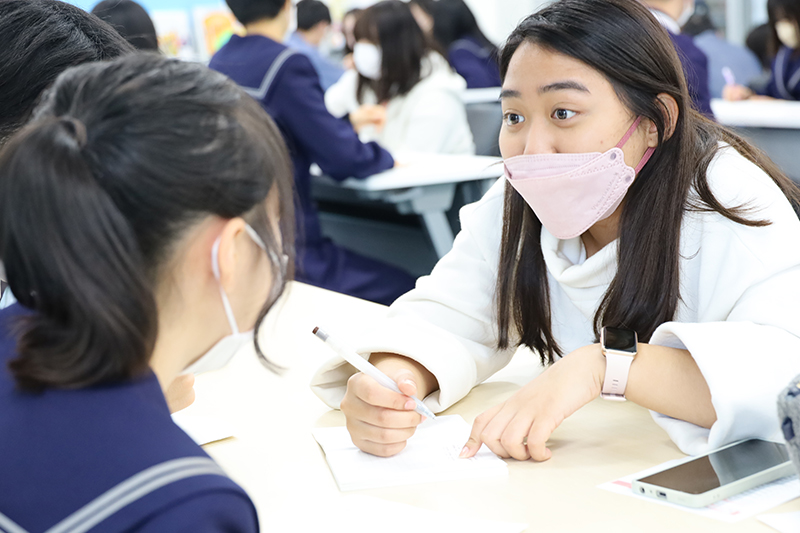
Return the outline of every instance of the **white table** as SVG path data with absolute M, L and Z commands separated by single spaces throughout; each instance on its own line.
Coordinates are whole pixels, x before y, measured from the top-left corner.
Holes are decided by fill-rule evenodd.
M 751 100 L 732 102 L 714 98 L 710 103 L 718 123 L 732 128 L 765 152 L 789 177 L 800 184 L 800 159 L 796 155 L 800 147 L 800 102 L 780 100 Z
M 503 167 L 499 158 L 482 156 L 430 154 L 409 154 L 396 154 L 400 166 L 362 180 L 348 179 L 341 183 L 341 187 L 354 191 L 361 197 L 393 204 L 401 214 L 415 214 L 421 216 L 438 257 L 445 255 L 452 247 L 454 236 L 446 215 L 447 211 L 452 207 L 457 185 L 466 182 L 481 182 L 495 179 L 503 175 Z
M 333 354 L 310 333 L 318 325 L 342 337 L 353 337 L 385 316 L 385 307 L 296 283 L 283 303 L 271 314 L 261 332 L 265 353 L 288 369 L 283 377 L 275 376 L 258 363 L 250 346 L 238 353 L 226 368 L 197 377 L 197 400 L 190 413 L 224 418 L 235 427 L 235 438 L 208 445 L 204 449 L 248 492 L 258 509 L 263 531 L 307 532 L 302 521 L 319 506 L 340 502 L 352 494 L 367 495 L 399 503 L 477 518 L 530 523 L 529 532 L 637 533 L 641 532 L 768 533 L 773 530 L 751 518 L 736 524 L 724 524 L 678 510 L 597 489 L 597 485 L 683 456 L 643 408 L 631 403 L 593 401 L 564 422 L 548 441 L 554 457 L 545 463 L 508 461 L 509 477 L 437 483 L 341 493 L 337 488 L 323 455 L 310 433 L 312 427 L 344 425 L 343 415 L 326 407 L 307 387 L 314 369 Z M 504 400 L 538 373 L 538 363 L 530 352 L 521 351 L 507 368 L 477 388 L 444 414 L 460 414 L 469 422 L 487 408 Z M 800 510 L 800 499 L 773 509 L 777 512 Z M 345 523 L 332 521 L 325 532 L 349 531 Z

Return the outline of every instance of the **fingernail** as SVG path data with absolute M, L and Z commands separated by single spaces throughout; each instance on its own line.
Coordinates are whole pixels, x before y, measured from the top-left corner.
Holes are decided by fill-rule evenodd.
M 405 403 L 404 408 L 407 410 L 412 410 L 416 407 L 416 403 L 412 400 L 409 400 Z
M 407 384 L 411 386 L 415 386 L 414 382 L 409 379 L 406 379 L 401 382 Z
M 469 448 L 468 446 L 464 446 L 459 455 L 459 458 L 465 458 L 469 452 Z

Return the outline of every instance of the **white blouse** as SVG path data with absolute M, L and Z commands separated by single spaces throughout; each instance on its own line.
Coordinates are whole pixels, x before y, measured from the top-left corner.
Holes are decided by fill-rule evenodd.
M 780 439 L 776 408 L 777 395 L 800 370 L 800 221 L 786 198 L 768 175 L 729 146 L 722 146 L 707 172 L 712 191 L 724 206 L 749 206 L 746 218 L 772 221 L 767 227 L 750 227 L 735 223 L 715 212 L 688 212 L 684 218 L 680 247 L 681 298 L 674 321 L 662 324 L 651 337 L 650 344 L 686 349 L 692 354 L 710 389 L 717 419 L 710 430 L 653 412 L 653 416 L 684 453 L 697 454 L 746 437 Z M 500 180 L 481 201 L 461 209 L 462 229 L 451 252 L 438 263 L 430 275 L 419 279 L 414 290 L 397 300 L 379 331 L 365 332 L 357 347 L 359 353 L 394 352 L 418 361 L 436 376 L 441 387 L 424 400 L 435 413 L 447 408 L 508 363 L 516 350 L 498 351 L 494 298 L 502 229 L 504 180 Z M 542 246 L 549 277 L 553 334 L 565 353 L 595 342 L 592 326 L 595 310 L 616 273 L 616 240 L 588 259 L 579 237 L 562 242 L 542 229 Z M 353 368 L 336 358 L 319 369 L 312 382 L 312 390 L 329 405 L 338 408 Z

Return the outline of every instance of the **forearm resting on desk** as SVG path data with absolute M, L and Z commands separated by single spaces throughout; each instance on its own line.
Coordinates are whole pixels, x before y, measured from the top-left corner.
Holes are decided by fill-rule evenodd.
M 637 354 L 631 366 L 626 392 L 626 398 L 646 408 L 671 417 L 689 422 L 709 429 L 718 418 L 712 403 L 710 390 L 705 379 L 691 354 L 686 350 L 647 344 L 639 344 Z

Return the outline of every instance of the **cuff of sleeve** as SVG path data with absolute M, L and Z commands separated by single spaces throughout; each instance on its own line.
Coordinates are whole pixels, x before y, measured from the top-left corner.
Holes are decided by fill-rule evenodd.
M 748 438 L 760 438 L 772 440 L 780 437 L 776 404 L 778 395 L 800 366 L 800 339 L 782 329 L 748 322 L 670 323 L 661 324 L 652 337 L 651 344 L 689 350 L 709 386 L 717 418 L 710 430 L 653 412 L 654 420 L 664 429 L 683 452 L 692 455 L 700 454 L 729 443 Z
M 376 353 L 393 353 L 407 357 L 427 368 L 438 380 L 439 388 L 424 399 L 424 403 L 435 413 L 441 412 L 465 396 L 476 383 L 475 363 L 465 347 L 450 334 L 424 321 L 406 317 L 395 317 L 388 320 L 382 325 L 351 344 L 360 355 Z M 338 409 L 345 394 L 349 377 L 356 373 L 356 368 L 337 356 L 327 362 L 317 370 L 310 383 L 313 392 L 329 406 Z

